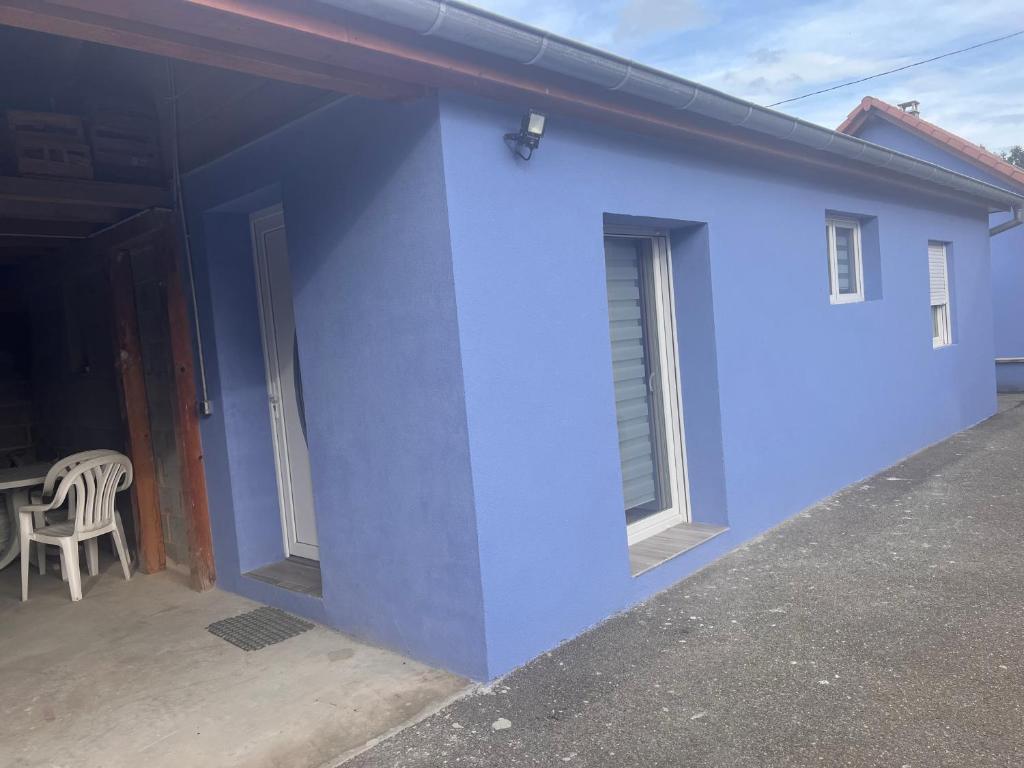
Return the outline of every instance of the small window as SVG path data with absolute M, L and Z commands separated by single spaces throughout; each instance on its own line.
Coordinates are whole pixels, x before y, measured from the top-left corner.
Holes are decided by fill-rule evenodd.
M 937 348 L 947 346 L 952 343 L 949 298 L 948 261 L 947 247 L 945 243 L 932 241 L 928 245 L 930 296 L 933 335 L 932 339 L 933 347 Z
M 831 301 L 835 304 L 864 301 L 863 271 L 860 224 L 857 220 L 829 217 L 826 221 L 826 231 Z

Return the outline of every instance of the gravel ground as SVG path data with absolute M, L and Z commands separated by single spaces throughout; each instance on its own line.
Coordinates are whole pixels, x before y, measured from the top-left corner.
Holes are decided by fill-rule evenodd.
M 644 766 L 730 768 L 808 766 L 894 768 L 1024 766 L 1024 396 L 1004 397 L 997 416 L 819 504 L 666 592 L 514 672 L 484 692 L 469 696 L 346 763 L 346 768 L 437 768 L 441 766 Z

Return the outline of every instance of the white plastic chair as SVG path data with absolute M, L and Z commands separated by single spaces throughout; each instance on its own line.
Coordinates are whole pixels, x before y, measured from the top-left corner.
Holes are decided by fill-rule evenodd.
M 122 455 L 118 452 L 110 449 L 94 449 L 69 455 L 54 463 L 45 478 L 43 488 L 32 492 L 30 497 L 32 505 L 40 505 L 50 501 L 59 482 L 69 470 L 85 461 L 107 455 Z M 34 527 L 38 529 L 49 523 L 66 521 L 69 517 L 68 509 L 56 509 L 46 513 L 35 513 L 34 518 Z M 91 577 L 98 574 L 98 554 L 97 539 L 85 541 L 87 566 Z M 46 573 L 46 544 L 37 541 L 37 565 L 40 576 Z M 120 490 L 127 488 L 133 479 L 130 472 L 123 478 Z M 119 514 L 115 512 L 119 530 L 124 531 Z M 62 580 L 67 580 L 67 570 L 62 568 Z M 69 504 L 73 499 L 73 488 L 69 500 Z
M 130 570 L 126 543 L 118 526 L 114 500 L 117 491 L 127 486 L 123 481 L 127 476 L 129 484 L 132 473 L 131 461 L 124 454 L 109 453 L 87 460 L 68 470 L 60 482 L 51 500 L 47 503 L 26 505 L 19 509 L 19 527 L 21 552 L 22 601 L 28 600 L 29 552 L 31 542 L 60 546 L 63 567 L 67 575 L 72 602 L 82 598 L 78 548 L 79 542 L 94 541 L 98 536 L 108 533 L 112 535 L 125 578 L 130 580 Z M 70 517 L 67 521 L 35 529 L 34 516 L 59 508 L 68 500 Z

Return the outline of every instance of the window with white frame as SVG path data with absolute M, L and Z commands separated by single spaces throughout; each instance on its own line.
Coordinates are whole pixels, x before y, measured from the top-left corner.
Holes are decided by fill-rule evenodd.
M 930 241 L 928 247 L 930 299 L 933 335 L 932 342 L 935 348 L 947 346 L 952 343 L 950 312 L 947 244 L 942 242 Z
M 832 303 L 843 303 L 864 301 L 863 265 L 860 222 L 854 219 L 829 216 L 826 220 L 826 233 L 830 288 L 830 296 Z
M 613 379 L 628 543 L 632 544 L 689 519 L 688 503 L 685 487 L 685 465 L 670 254 L 668 239 L 661 235 L 637 235 L 627 232 L 607 232 L 605 239 L 606 272 Z

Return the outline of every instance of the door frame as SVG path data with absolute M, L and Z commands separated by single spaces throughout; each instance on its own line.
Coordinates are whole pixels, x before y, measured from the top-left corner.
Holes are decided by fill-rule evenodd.
M 671 251 L 667 234 L 661 231 L 623 226 L 606 227 L 603 237 L 642 240 L 651 255 L 650 296 L 653 301 L 657 328 L 661 397 L 659 416 L 664 422 L 665 446 L 658 446 L 658 453 L 664 452 L 665 470 L 674 503 L 669 508 L 627 525 L 627 544 L 631 545 L 676 525 L 691 522 L 691 508 L 682 407 L 682 391 L 679 361 Z
M 263 236 L 277 229 L 286 229 L 283 205 L 279 203 L 250 214 L 250 227 L 259 312 L 261 345 L 263 353 L 267 405 L 271 423 L 271 429 L 284 550 L 286 557 L 300 557 L 319 560 L 318 548 L 297 541 L 294 496 L 292 485 L 291 461 L 285 436 L 284 409 L 273 406 L 283 403 L 280 375 L 280 357 L 274 325 L 274 309 L 266 251 Z

